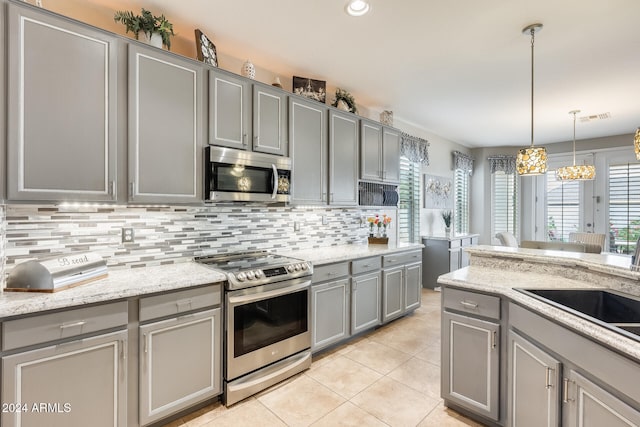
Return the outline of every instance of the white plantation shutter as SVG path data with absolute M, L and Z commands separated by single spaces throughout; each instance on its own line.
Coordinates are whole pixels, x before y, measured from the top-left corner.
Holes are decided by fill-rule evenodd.
M 580 198 L 581 200 L 580 187 L 580 181 L 565 181 L 557 180 L 554 172 L 550 171 L 546 175 L 547 234 L 548 240 L 562 241 L 569 242 L 569 233 L 573 232 L 580 231 L 581 217 Z
M 400 159 L 400 184 L 398 189 L 399 193 L 399 208 L 398 212 L 399 230 L 399 241 L 406 242 L 419 242 L 420 236 L 419 229 L 420 221 L 419 217 L 420 201 L 420 164 L 410 161 L 403 155 Z
M 469 205 L 470 183 L 470 176 L 467 170 L 460 169 L 455 169 L 454 174 L 454 224 L 456 233 L 469 233 Z
M 610 247 L 611 252 L 631 253 L 635 250 L 636 242 L 640 234 L 640 163 L 609 165 L 609 225 Z
M 517 178 L 515 173 L 506 173 L 503 171 L 497 171 L 492 174 L 491 214 L 492 220 L 492 236 L 499 232 L 511 232 L 517 239 L 519 235 L 518 228 L 518 191 Z

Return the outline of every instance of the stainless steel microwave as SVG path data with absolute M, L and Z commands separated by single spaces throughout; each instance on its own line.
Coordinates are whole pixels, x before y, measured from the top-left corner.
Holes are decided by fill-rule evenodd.
M 291 170 L 291 158 L 214 146 L 206 146 L 205 151 L 205 200 L 209 202 L 222 201 L 288 202 L 290 198 Z

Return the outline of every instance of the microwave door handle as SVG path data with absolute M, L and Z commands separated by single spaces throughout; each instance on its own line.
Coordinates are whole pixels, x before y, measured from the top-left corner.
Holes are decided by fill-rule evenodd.
M 278 171 L 275 165 L 273 164 L 272 163 L 273 175 L 273 190 L 271 195 L 271 199 L 275 199 L 277 194 L 278 186 Z

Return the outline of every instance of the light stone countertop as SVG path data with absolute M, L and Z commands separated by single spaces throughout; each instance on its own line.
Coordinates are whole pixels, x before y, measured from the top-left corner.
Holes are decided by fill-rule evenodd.
M 573 288 L 604 288 L 606 284 L 598 285 L 578 280 L 532 272 L 508 271 L 472 265 L 438 277 L 438 283 L 470 290 L 496 294 L 519 304 L 560 324 L 578 332 L 604 345 L 640 362 L 640 342 L 622 335 L 532 297 L 518 291 L 514 288 L 536 289 Z
M 0 319 L 8 317 L 28 314 L 57 309 L 68 308 L 94 303 L 104 302 L 160 292 L 168 291 L 208 284 L 224 282 L 227 278 L 222 274 L 202 265 L 190 261 L 165 265 L 131 269 L 121 269 L 109 270 L 107 278 L 52 293 L 28 292 L 13 292 L 5 291 L 0 294 Z
M 285 251 L 281 250 L 275 251 L 279 254 L 289 256 L 311 262 L 314 266 L 334 263 L 375 256 L 379 256 L 399 252 L 413 250 L 421 250 L 424 245 L 416 243 L 401 243 L 396 245 L 360 244 L 350 244 L 310 249 Z
M 426 235 L 421 236 L 421 239 L 442 240 L 458 240 L 468 238 L 478 237 L 480 235 L 478 234 L 455 234 L 455 233 L 451 235 L 444 234 L 440 234 Z

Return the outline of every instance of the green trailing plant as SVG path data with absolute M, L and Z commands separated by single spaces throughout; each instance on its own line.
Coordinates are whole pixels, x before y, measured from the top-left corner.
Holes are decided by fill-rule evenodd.
M 155 16 L 148 10 L 142 8 L 140 15 L 135 15 L 130 11 L 117 11 L 114 16 L 114 21 L 119 22 L 125 25 L 126 33 L 131 31 L 134 35 L 136 39 L 139 39 L 139 32 L 145 33 L 150 37 L 154 32 L 161 36 L 163 45 L 170 50 L 171 44 L 171 37 L 175 35 L 173 29 L 173 25 L 166 18 L 163 14 L 159 16 Z
M 357 109 L 355 101 L 353 97 L 350 93 L 343 89 L 337 87 L 334 100 L 331 106 L 338 107 L 338 102 L 342 100 L 349 107 L 349 111 L 353 113 L 357 113 Z
M 442 211 L 441 215 L 443 219 L 444 223 L 447 228 L 451 226 L 452 212 L 449 210 L 444 210 L 446 211 Z

